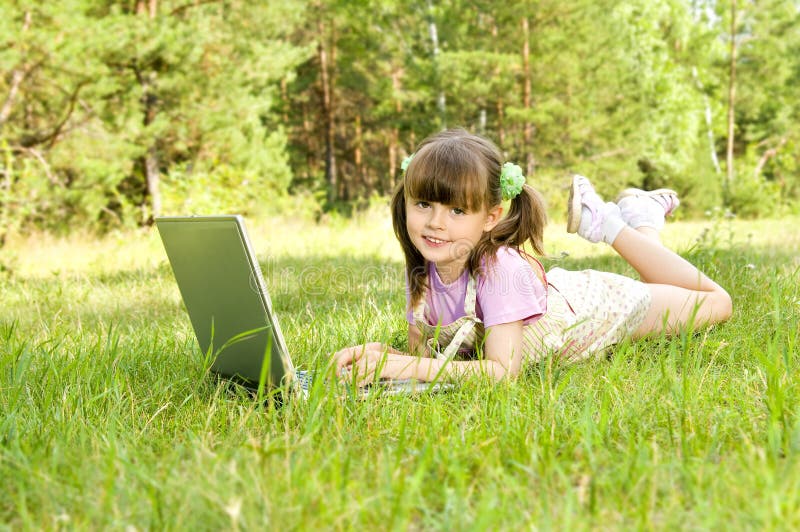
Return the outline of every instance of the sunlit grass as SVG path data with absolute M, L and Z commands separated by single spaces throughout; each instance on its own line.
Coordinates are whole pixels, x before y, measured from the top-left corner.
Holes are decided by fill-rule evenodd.
M 0 317 L 0 522 L 12 528 L 151 528 L 182 529 L 251 528 L 611 528 L 790 529 L 800 527 L 800 433 L 797 342 L 800 307 L 800 241 L 795 220 L 749 222 L 721 219 L 669 224 L 663 239 L 697 262 L 733 294 L 736 311 L 732 321 L 709 331 L 619 346 L 609 358 L 568 367 L 551 362 L 529 367 L 519 380 L 494 386 L 476 378 L 445 394 L 414 397 L 374 397 L 361 401 L 337 398 L 329 388 L 317 385 L 307 402 L 291 401 L 282 408 L 258 404 L 203 374 L 203 363 L 157 235 L 152 230 L 117 234 L 96 240 L 83 235 L 59 240 L 40 234 L 0 249 L 2 304 Z M 374 211 L 352 221 L 248 220 L 249 231 L 295 362 L 308 367 L 320 366 L 337 347 L 369 339 L 403 344 L 405 329 L 401 257 L 385 212 Z M 606 247 L 587 245 L 554 223 L 547 230 L 547 265 L 629 271 Z

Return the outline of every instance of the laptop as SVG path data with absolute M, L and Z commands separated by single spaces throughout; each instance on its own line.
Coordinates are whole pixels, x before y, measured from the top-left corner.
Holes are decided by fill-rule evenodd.
M 298 370 L 294 366 L 241 216 L 237 215 L 191 216 L 157 217 L 155 221 L 184 304 L 188 312 L 201 353 L 211 358 L 210 371 L 253 390 L 276 390 L 288 386 L 306 397 L 312 384 L 313 372 Z M 441 383 L 429 383 L 412 380 L 380 380 L 376 386 L 358 388 L 360 396 L 379 386 L 381 393 L 411 393 L 437 390 L 447 386 Z

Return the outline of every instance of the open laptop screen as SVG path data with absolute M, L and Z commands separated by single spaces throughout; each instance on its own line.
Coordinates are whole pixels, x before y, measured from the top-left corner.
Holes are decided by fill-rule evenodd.
M 290 358 L 261 275 L 260 269 L 248 240 L 242 219 L 238 216 L 194 216 L 190 217 L 158 217 L 156 224 L 193 327 L 202 353 L 213 353 L 212 371 L 226 377 L 244 380 L 246 384 L 258 385 L 265 353 L 269 358 L 269 386 L 278 386 L 286 373 L 291 375 L 293 370 Z

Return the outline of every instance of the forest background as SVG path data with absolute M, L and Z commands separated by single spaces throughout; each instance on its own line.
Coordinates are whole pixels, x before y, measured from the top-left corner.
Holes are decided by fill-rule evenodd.
M 535 0 L 496 2 L 480 0 L 339 0 L 250 2 L 235 0 L 65 0 L 53 3 L 4 0 L 0 5 L 0 246 L 9 234 L 41 229 L 62 232 L 76 227 L 100 230 L 149 224 L 156 214 L 234 212 L 250 215 L 298 211 L 317 216 L 329 210 L 350 211 L 393 190 L 401 162 L 425 136 L 444 127 L 460 126 L 490 136 L 548 198 L 558 194 L 568 172 L 587 173 L 609 194 L 626 185 L 676 188 L 684 198 L 684 217 L 719 207 L 743 217 L 796 213 L 800 207 L 800 1 L 794 0 Z

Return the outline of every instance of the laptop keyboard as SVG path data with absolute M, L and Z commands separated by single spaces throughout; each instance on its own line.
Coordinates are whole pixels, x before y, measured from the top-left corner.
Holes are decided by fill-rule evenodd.
M 409 379 L 402 380 L 382 379 L 378 381 L 377 386 L 381 393 L 389 395 L 430 391 L 447 390 L 451 388 L 452 384 L 438 383 L 431 385 Z M 303 396 L 307 398 L 311 389 L 315 371 L 294 370 L 295 382 L 298 384 Z M 355 388 L 358 397 L 365 397 L 371 390 L 376 388 L 375 384 Z M 344 381 L 341 391 L 347 394 L 352 390 L 350 383 Z
M 312 385 L 313 379 L 313 372 L 311 371 L 295 370 L 295 377 L 302 390 L 307 393 L 310 389 Z

